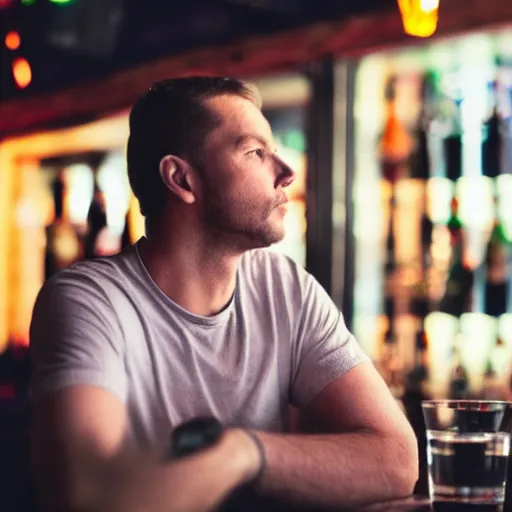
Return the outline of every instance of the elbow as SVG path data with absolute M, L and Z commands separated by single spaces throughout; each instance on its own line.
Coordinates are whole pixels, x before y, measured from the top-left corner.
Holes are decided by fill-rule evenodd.
M 419 476 L 418 443 L 412 428 L 409 427 L 393 437 L 391 449 L 394 456 L 389 458 L 389 467 L 388 479 L 389 489 L 392 495 L 390 499 L 398 499 L 407 497 L 412 495 Z
M 411 463 L 406 463 L 401 469 L 394 472 L 393 478 L 393 482 L 391 486 L 392 494 L 392 499 L 402 499 L 411 496 L 414 492 L 415 486 L 418 479 L 418 467 Z

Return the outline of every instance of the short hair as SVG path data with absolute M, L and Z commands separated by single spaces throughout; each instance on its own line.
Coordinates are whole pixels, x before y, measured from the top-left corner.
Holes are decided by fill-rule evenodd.
M 128 176 L 132 190 L 139 201 L 141 213 L 148 219 L 159 216 L 165 204 L 166 191 L 159 172 L 159 165 L 162 158 L 168 154 L 190 158 L 196 164 L 201 161 L 201 151 L 205 136 L 221 122 L 205 104 L 203 100 L 222 95 L 236 95 L 246 98 L 261 107 L 257 92 L 251 85 L 238 79 L 206 76 L 189 77 L 164 80 L 156 83 L 134 104 L 129 117 L 130 132 L 127 150 L 127 160 Z

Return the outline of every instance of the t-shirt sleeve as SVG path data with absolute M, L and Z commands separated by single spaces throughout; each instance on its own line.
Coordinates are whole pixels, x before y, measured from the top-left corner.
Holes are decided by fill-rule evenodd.
M 97 281 L 86 275 L 75 274 L 71 271 L 64 271 L 46 283 L 39 294 L 33 312 L 30 330 L 30 349 L 32 368 L 31 395 L 36 400 L 43 395 L 64 387 L 75 385 L 91 385 L 103 388 L 115 394 L 122 400 L 126 399 L 127 382 L 124 361 L 124 338 L 114 309 L 109 299 Z
M 299 407 L 305 406 L 323 390 L 331 382 L 357 365 L 369 359 L 346 326 L 342 314 L 324 289 L 313 276 L 306 274 L 304 286 L 304 296 L 297 331 L 291 392 L 291 400 L 293 404 Z

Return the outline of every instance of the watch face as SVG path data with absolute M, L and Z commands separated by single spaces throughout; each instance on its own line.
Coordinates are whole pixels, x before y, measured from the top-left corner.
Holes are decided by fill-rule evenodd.
M 223 428 L 220 422 L 214 418 L 196 418 L 177 427 L 172 434 L 172 457 L 179 458 L 195 453 L 208 447 L 216 443 L 222 435 Z

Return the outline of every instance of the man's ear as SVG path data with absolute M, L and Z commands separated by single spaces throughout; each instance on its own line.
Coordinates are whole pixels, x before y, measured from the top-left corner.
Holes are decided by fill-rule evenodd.
M 166 155 L 161 160 L 159 166 L 160 175 L 167 188 L 180 199 L 187 204 L 191 204 L 195 202 L 195 176 L 192 168 L 186 161 L 173 155 Z

